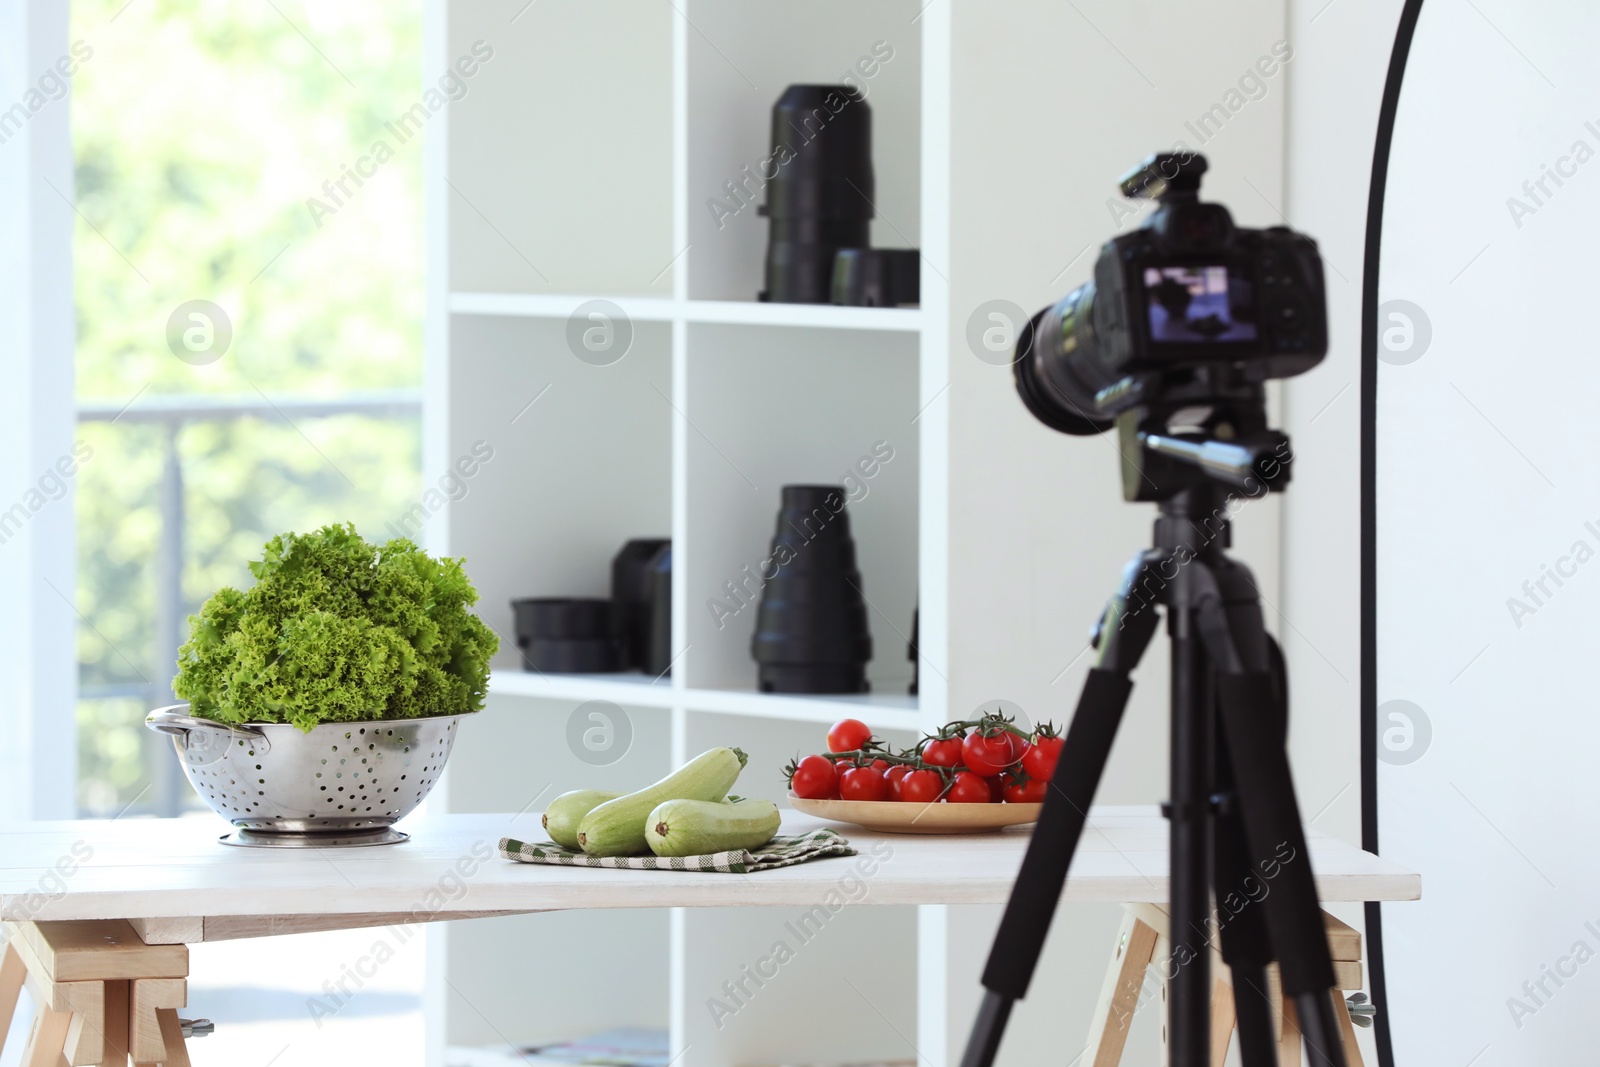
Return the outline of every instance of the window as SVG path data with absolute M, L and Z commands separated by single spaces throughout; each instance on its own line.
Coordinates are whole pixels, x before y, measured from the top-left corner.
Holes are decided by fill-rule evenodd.
M 338 4 L 75 0 L 72 13 L 76 230 L 74 240 L 79 438 L 85 456 L 78 474 L 79 811 L 81 815 L 172 814 L 198 805 L 164 739 L 142 728 L 143 714 L 173 700 L 169 684 L 189 613 L 219 585 L 247 583 L 245 565 L 271 534 L 351 520 L 368 536 L 384 540 L 419 494 L 422 282 L 422 138 L 399 142 L 387 126 L 418 99 L 421 19 L 419 0 L 343 0 Z

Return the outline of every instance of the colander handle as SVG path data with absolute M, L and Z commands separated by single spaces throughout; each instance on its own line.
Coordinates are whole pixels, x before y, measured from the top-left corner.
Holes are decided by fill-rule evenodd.
M 210 730 L 232 735 L 242 734 L 265 741 L 265 734 L 257 728 L 246 725 L 223 724 L 210 720 L 181 714 L 188 709 L 188 705 L 176 705 L 155 710 L 145 718 L 146 727 L 156 731 L 174 735 L 186 735 L 193 730 Z

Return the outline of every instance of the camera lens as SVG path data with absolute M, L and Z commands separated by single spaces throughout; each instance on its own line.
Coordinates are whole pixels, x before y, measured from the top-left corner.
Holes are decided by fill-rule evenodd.
M 1092 321 L 1095 283 L 1089 282 L 1068 294 L 1064 299 L 1036 314 L 1019 336 L 1013 366 L 1018 392 L 1030 413 L 1054 430 L 1080 436 L 1092 436 L 1111 428 L 1113 420 L 1094 418 L 1096 388 L 1080 377 L 1079 368 L 1097 369 L 1099 363 L 1093 357 L 1097 348 Z M 1069 361 L 1068 351 L 1078 358 Z

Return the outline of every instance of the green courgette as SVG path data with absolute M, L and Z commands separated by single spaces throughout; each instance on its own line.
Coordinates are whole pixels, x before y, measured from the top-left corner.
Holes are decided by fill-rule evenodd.
M 585 853 L 600 856 L 641 854 L 648 851 L 645 835 L 645 820 L 657 806 L 668 800 L 720 801 L 734 784 L 747 761 L 747 755 L 737 748 L 716 748 L 701 754 L 676 771 L 645 789 L 600 804 L 583 817 L 578 827 L 577 842 Z
M 649 847 L 657 856 L 682 856 L 705 855 L 734 850 L 759 848 L 773 839 L 780 825 L 781 817 L 777 806 L 769 800 L 744 799 L 736 801 L 669 800 L 653 808 L 646 821 L 645 836 Z
M 563 794 L 554 799 L 544 813 L 543 825 L 553 841 L 565 848 L 577 850 L 579 846 L 577 835 L 580 822 L 593 809 L 603 803 L 617 798 L 624 794 L 594 790 L 575 790 Z

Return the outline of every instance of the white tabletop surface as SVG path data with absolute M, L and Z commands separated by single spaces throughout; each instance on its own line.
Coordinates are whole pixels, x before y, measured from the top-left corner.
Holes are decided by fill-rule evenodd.
M 226 847 L 217 840 L 229 827 L 213 817 L 24 823 L 0 828 L 0 920 L 343 915 L 462 913 L 685 906 L 812 906 L 845 878 L 861 878 L 868 886 L 863 904 L 1001 903 L 1006 900 L 1032 827 L 967 836 L 893 835 L 839 826 L 862 856 L 828 859 L 748 875 L 586 869 L 513 863 L 498 856 L 500 838 L 545 841 L 537 812 L 518 816 L 486 814 L 415 817 L 400 824 L 412 839 L 399 845 L 340 849 L 273 850 Z M 1164 903 L 1167 896 L 1167 825 L 1153 807 L 1095 807 L 1063 895 L 1067 902 Z M 1342 841 L 1313 833 L 1308 847 L 1323 901 L 1408 900 L 1420 897 L 1420 876 Z M 817 819 L 785 811 L 784 832 L 793 833 L 820 825 Z

